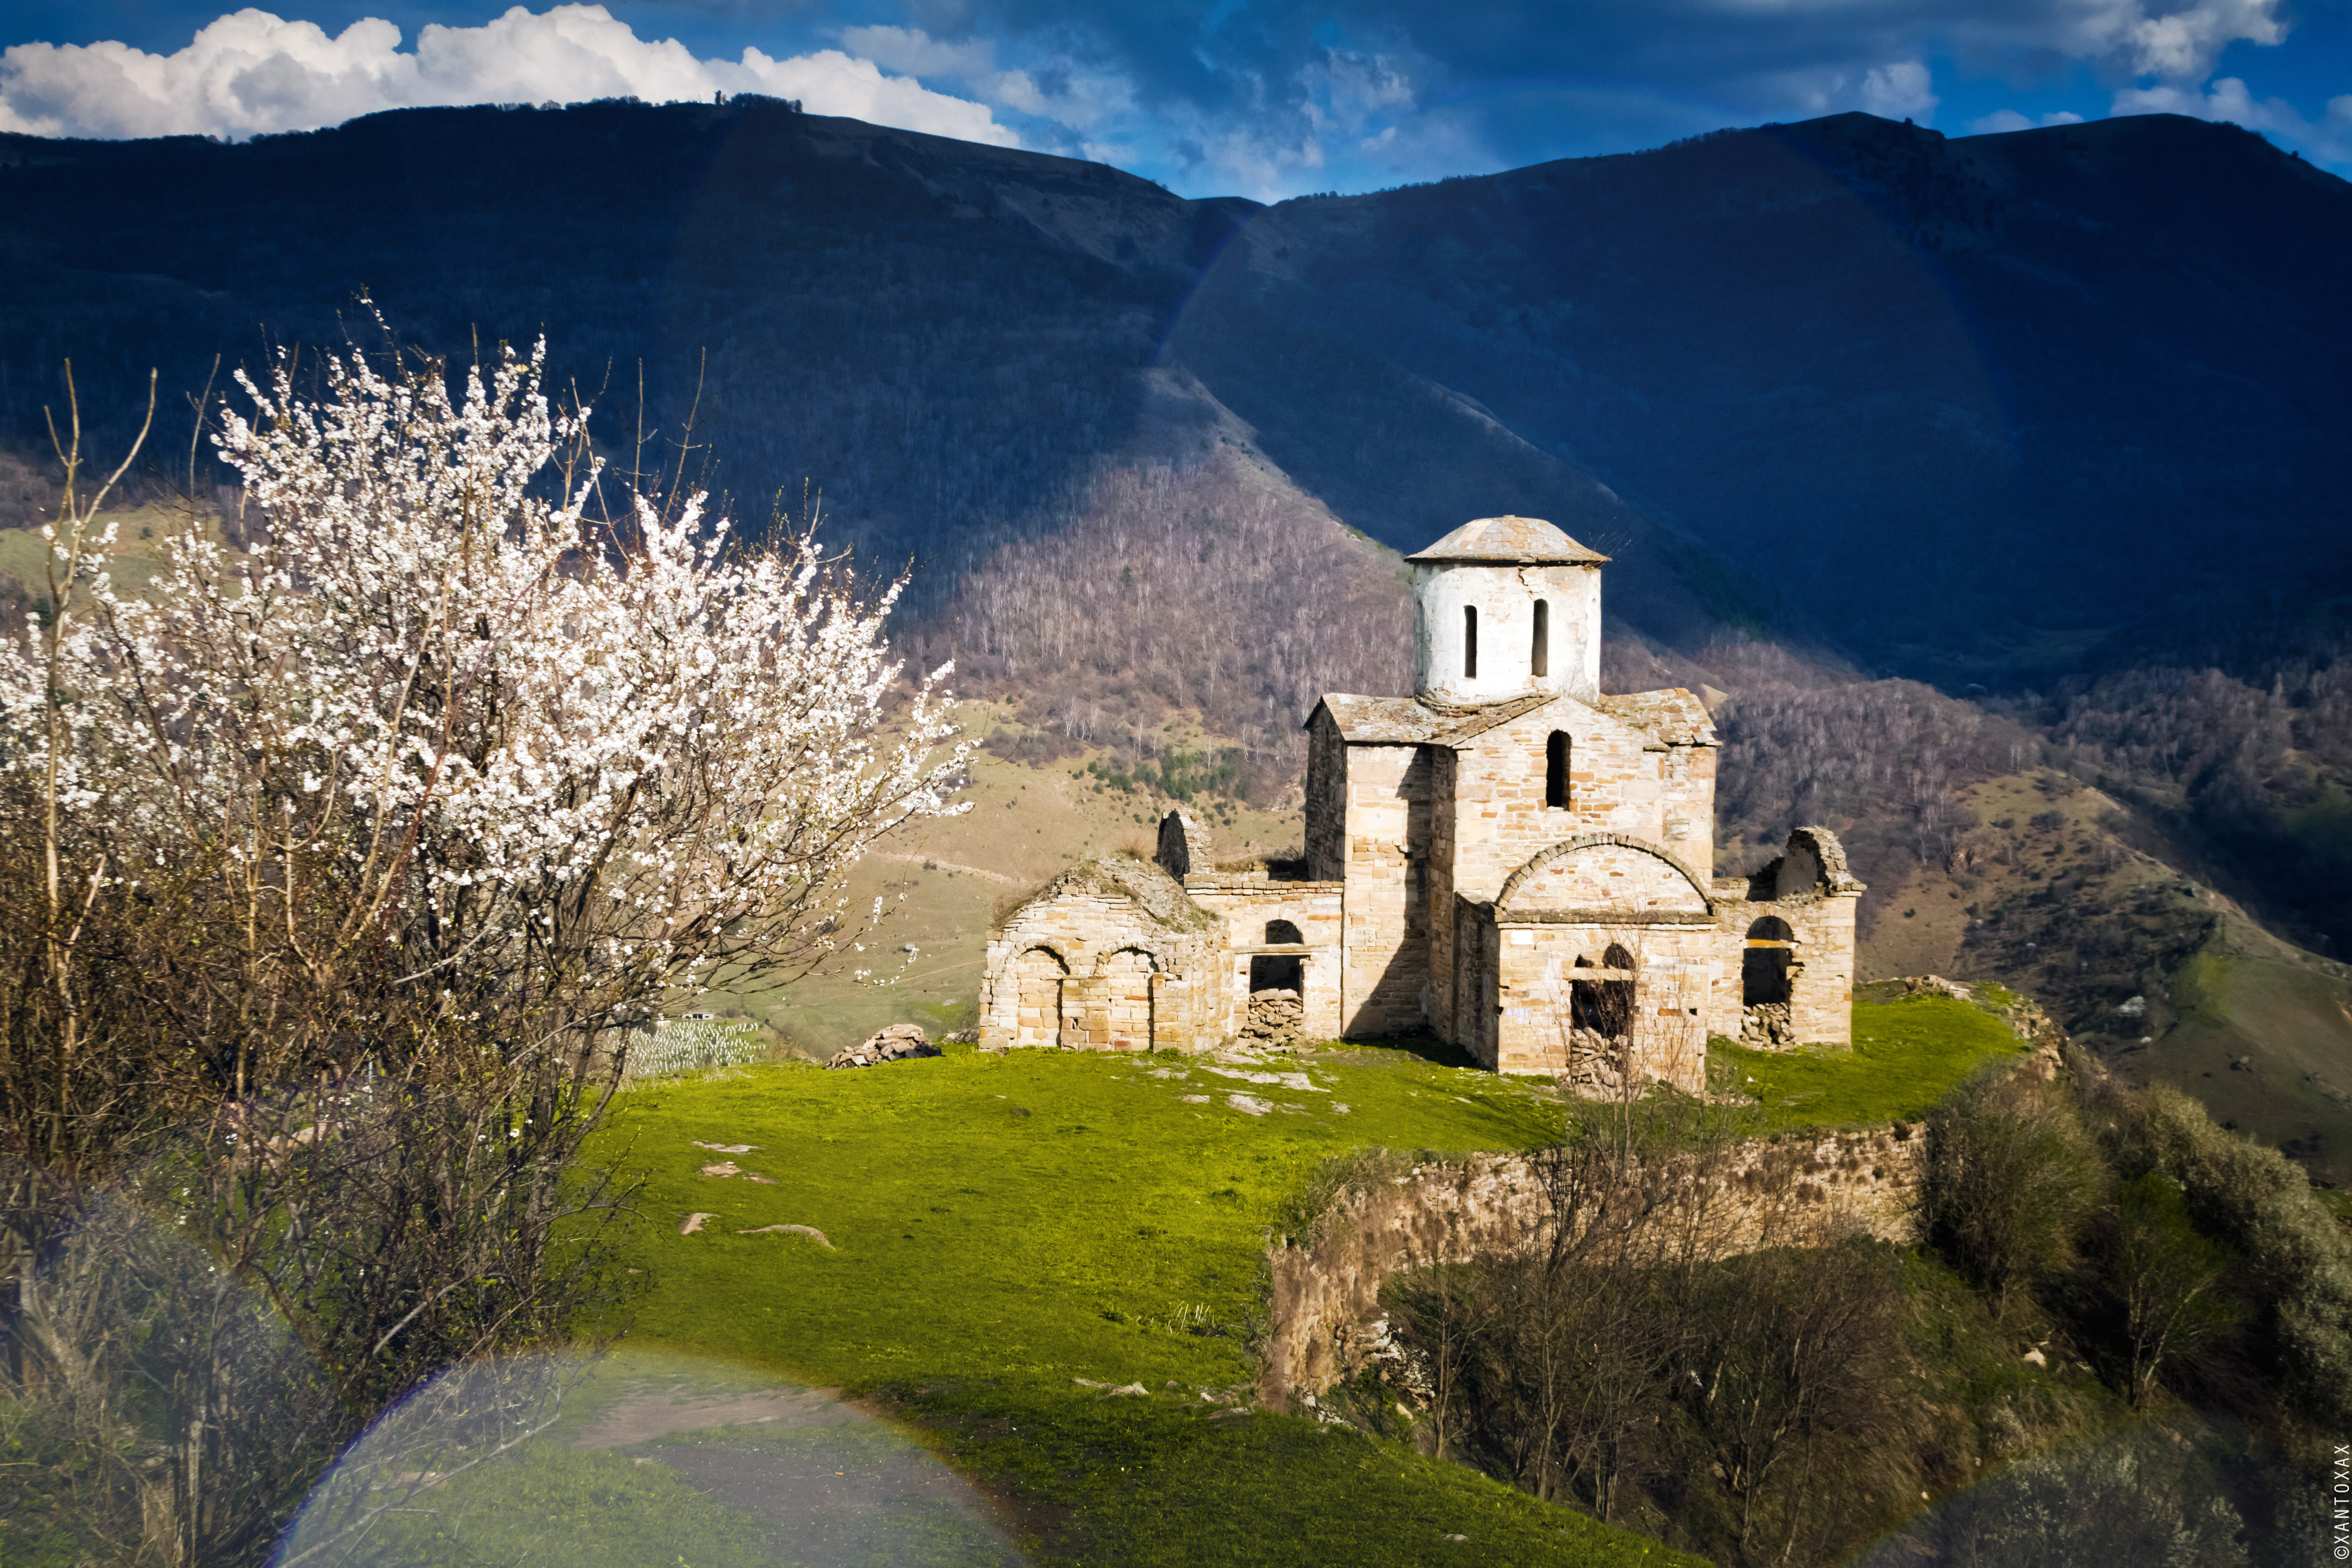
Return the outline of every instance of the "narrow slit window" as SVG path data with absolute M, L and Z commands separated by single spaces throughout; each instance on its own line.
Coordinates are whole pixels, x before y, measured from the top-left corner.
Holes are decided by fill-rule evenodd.
M 1534 602 L 1531 659 L 1531 674 L 1537 678 L 1548 677 L 1548 652 L 1549 610 L 1548 600 L 1538 599 Z
M 1475 606 L 1465 606 L 1465 647 L 1464 675 L 1465 679 L 1475 679 L 1477 676 L 1478 642 L 1477 611 Z
M 1549 808 L 1566 809 L 1570 805 L 1570 769 L 1571 752 L 1571 738 L 1566 731 L 1554 731 L 1548 737 L 1546 769 L 1546 804 Z

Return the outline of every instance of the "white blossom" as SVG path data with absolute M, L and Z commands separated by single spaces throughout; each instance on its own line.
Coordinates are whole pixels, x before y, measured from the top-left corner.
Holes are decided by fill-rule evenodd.
M 646 986 L 688 984 L 717 963 L 806 960 L 835 944 L 816 904 L 877 837 L 910 819 L 947 813 L 964 763 L 935 670 L 896 714 L 887 711 L 899 675 L 882 632 L 903 580 L 867 595 L 805 534 L 772 546 L 741 543 L 698 495 L 666 512 L 636 496 L 617 530 L 592 522 L 586 507 L 602 470 L 583 458 L 586 411 L 554 413 L 542 391 L 544 345 L 468 373 L 456 400 L 438 367 L 387 377 L 358 353 L 323 362 L 324 397 L 300 396 L 293 360 L 281 354 L 265 388 L 240 375 L 252 412 L 223 409 L 216 443 L 264 529 L 249 554 L 232 549 L 194 518 L 163 543 L 164 567 L 141 594 L 118 592 L 100 569 L 85 567 L 89 613 L 61 632 L 59 811 L 123 864 L 161 867 L 209 849 L 290 899 L 334 892 L 352 920 L 414 942 L 427 965 L 520 964 L 525 952 L 570 945 Z M 41 774 L 47 766 L 45 652 L 37 628 L 0 649 L 0 767 Z

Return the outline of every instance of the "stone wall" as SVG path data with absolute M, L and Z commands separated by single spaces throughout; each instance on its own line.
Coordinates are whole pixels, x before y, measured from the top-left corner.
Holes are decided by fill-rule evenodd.
M 1715 885 L 1723 936 L 1726 1005 L 1710 1016 L 1710 1030 L 1759 1045 L 1852 1045 L 1852 993 L 1856 963 L 1856 913 L 1863 885 L 1852 876 L 1835 836 L 1822 827 L 1801 827 L 1792 834 L 1785 855 L 1748 879 L 1725 879 Z M 1743 963 L 1750 951 L 1787 952 L 1789 1000 L 1782 1017 L 1750 1016 L 1743 1034 Z M 1759 1026 L 1769 1023 L 1777 1038 L 1765 1038 Z
M 1611 921 L 1563 911 L 1515 915 L 1507 910 L 1494 915 L 1499 984 L 1491 1053 L 1477 1053 L 1498 1072 L 1558 1075 L 1571 1067 L 1574 986 L 1631 984 L 1630 1029 L 1614 1073 L 1637 1086 L 1661 1079 L 1693 1095 L 1705 1090 L 1708 1015 L 1715 1007 L 1721 965 L 1718 927 L 1704 914 L 1689 923 Z M 1603 1073 L 1583 1086 L 1587 1092 L 1605 1094 L 1616 1088 Z M 1612 953 L 1631 959 L 1631 969 L 1611 964 Z
M 1346 820 L 1346 909 L 1341 985 L 1343 1033 L 1369 1037 L 1412 1031 L 1423 1023 L 1422 997 L 1427 980 L 1427 925 L 1423 864 L 1416 864 L 1412 847 L 1426 843 L 1431 763 L 1425 748 L 1406 745 L 1360 745 L 1348 748 Z
M 1464 1162 L 1424 1166 L 1341 1196 L 1318 1223 L 1310 1244 L 1270 1247 L 1272 1326 L 1260 1357 L 1259 1397 L 1281 1408 L 1301 1394 L 1323 1393 L 1363 1368 L 1385 1342 L 1385 1316 L 1378 1301 L 1381 1283 L 1403 1270 L 1492 1256 L 1522 1257 L 1549 1245 L 1551 1216 L 1535 1157 L 1483 1155 Z M 1859 1232 L 1906 1246 L 1914 1241 L 1923 1140 L 1916 1129 L 1875 1131 L 1748 1142 L 1727 1152 L 1702 1183 L 1689 1163 L 1662 1183 L 1677 1212 L 1664 1222 L 1688 1225 L 1702 1256 L 1727 1257 L 1769 1246 L 1819 1245 Z
M 1451 799 L 1439 806 L 1455 821 L 1452 867 L 1454 890 L 1475 899 L 1493 899 L 1509 875 L 1544 847 L 1599 832 L 1614 832 L 1655 843 L 1661 831 L 1664 745 L 1601 711 L 1577 702 L 1558 702 L 1494 727 L 1458 747 Z M 1556 729 L 1570 736 L 1570 805 L 1563 809 L 1546 806 L 1548 741 Z
M 1415 564 L 1415 691 L 1444 702 L 1465 706 L 1537 690 L 1555 691 L 1590 700 L 1597 697 L 1601 638 L 1600 570 L 1589 564 L 1502 565 L 1448 563 Z M 1533 605 L 1539 598 L 1549 605 L 1547 675 L 1536 677 L 1531 668 Z M 1476 677 L 1465 675 L 1465 606 L 1477 607 L 1479 656 Z
M 1242 1033 L 1253 958 L 1296 957 L 1302 963 L 1301 1027 L 1308 1038 L 1332 1038 L 1342 1033 L 1343 884 L 1335 882 L 1282 881 L 1263 869 L 1197 871 L 1184 880 L 1185 890 L 1194 902 L 1222 921 L 1223 984 L 1230 1014 L 1222 1026 L 1226 1034 Z M 1268 938 L 1266 926 L 1278 920 L 1297 927 L 1303 940 L 1297 944 L 1276 943 Z
M 1082 862 L 1013 914 L 988 943 L 981 995 L 981 1045 L 989 1050 L 1024 1047 L 1118 1050 L 1207 1049 L 1223 1040 L 1230 1004 L 1225 993 L 1221 928 L 1159 866 L 1129 857 Z
M 1327 709 L 1318 705 L 1308 726 L 1308 752 L 1305 789 L 1305 853 L 1307 877 L 1318 881 L 1338 881 L 1345 877 L 1348 860 L 1348 748 L 1337 721 Z

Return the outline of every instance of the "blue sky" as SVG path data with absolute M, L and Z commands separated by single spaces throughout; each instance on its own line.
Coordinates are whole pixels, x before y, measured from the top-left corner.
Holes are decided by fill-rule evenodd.
M 1952 134 L 2161 110 L 2235 121 L 2339 174 L 2352 174 L 2352 0 L 1595 0 L 1545 5 L 1506 0 L 1138 0 L 1116 6 L 1072 0 L 666 0 L 510 8 L 403 0 L 310 0 L 236 12 L 167 0 L 15 0 L 0 36 L 0 129 L 81 135 L 218 134 L 306 128 L 404 103 L 570 100 L 629 92 L 652 100 L 760 89 L 803 100 L 808 109 L 1109 162 L 1192 195 L 1349 192 L 1647 146 L 1711 129 L 1860 109 L 1928 124 Z

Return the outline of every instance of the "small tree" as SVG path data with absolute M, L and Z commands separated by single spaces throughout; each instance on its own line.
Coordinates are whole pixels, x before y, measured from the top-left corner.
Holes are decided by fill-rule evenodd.
M 2196 1233 L 2179 1184 L 2161 1173 L 2152 1172 L 2121 1184 L 2106 1242 L 2106 1279 L 2120 1317 L 2127 1362 L 2126 1392 L 2135 1405 L 2146 1404 L 2164 1366 L 2197 1350 L 2250 1315 L 2244 1304 L 2221 1289 L 2234 1261 L 2227 1248 Z
M 1927 1123 L 1921 1215 L 1928 1239 L 1990 1295 L 1997 1312 L 2006 1312 L 2020 1293 L 2063 1271 L 2098 1199 L 2095 1156 L 2070 1106 L 2040 1087 L 2003 1078 L 1970 1084 L 1937 1109 Z
M 247 1458 L 222 1441 L 275 1397 L 266 1380 L 226 1375 L 228 1341 L 197 1333 L 153 1420 L 97 1397 L 100 1447 L 126 1457 L 153 1553 L 180 1562 L 249 1551 L 340 1437 L 439 1364 L 561 1334 L 594 1279 L 596 1247 L 554 1248 L 562 1226 L 604 1198 L 574 1160 L 616 1083 L 624 1032 L 674 996 L 713 983 L 803 970 L 856 941 L 841 879 L 880 834 L 950 806 L 963 748 L 934 757 L 950 727 L 934 671 L 895 719 L 884 623 L 905 579 L 869 594 L 807 536 L 748 547 L 695 496 L 667 510 L 634 496 L 617 525 L 589 515 L 601 468 L 585 445 L 587 409 L 553 413 L 541 389 L 543 349 L 469 373 L 456 397 L 438 362 L 383 373 L 358 353 L 324 362 L 322 398 L 305 398 L 289 357 L 220 420 L 216 447 L 244 478 L 250 551 L 232 550 L 192 507 L 146 593 L 117 593 L 95 504 L 68 509 L 46 532 L 69 581 L 46 628 L 0 651 L 0 1131 L 16 1182 L 5 1222 L 20 1301 L 8 1340 L 25 1387 L 63 1386 L 88 1331 L 171 1342 L 173 1293 L 131 1287 L 152 1249 L 74 1250 L 100 1190 L 133 1198 L 276 1313 L 330 1394 L 269 1475 L 224 1481 Z

